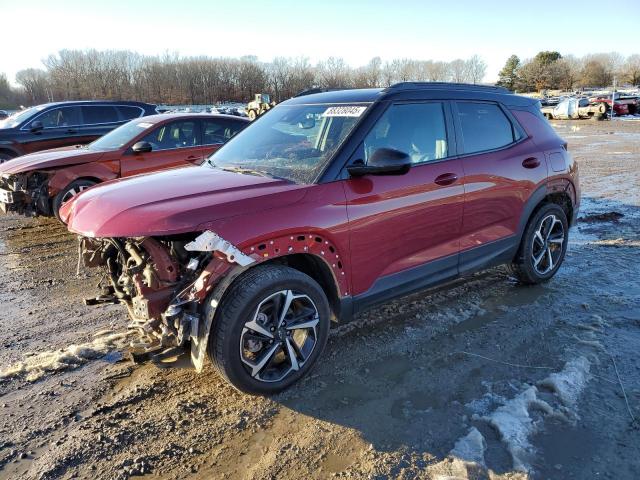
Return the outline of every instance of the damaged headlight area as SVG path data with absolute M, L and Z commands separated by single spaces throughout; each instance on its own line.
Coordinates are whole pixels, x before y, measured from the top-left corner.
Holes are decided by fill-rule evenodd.
M 158 361 L 181 354 L 191 338 L 198 338 L 201 315 L 201 304 L 216 281 L 224 276 L 235 264 L 245 266 L 255 261 L 214 233 L 207 231 L 200 235 L 191 234 L 167 237 L 115 238 L 99 239 L 80 237 L 80 260 L 85 267 L 103 267 L 104 275 L 98 285 L 100 293 L 97 297 L 85 300 L 85 304 L 121 303 L 125 305 L 132 321 L 129 327 L 138 331 L 140 337 L 132 343 L 132 354 L 135 360 L 153 359 Z
M 13 212 L 29 216 L 36 216 L 40 214 L 50 215 L 51 207 L 48 194 L 48 185 L 49 175 L 42 172 L 34 172 L 29 174 L 2 175 L 0 178 L 0 208 L 4 213 Z

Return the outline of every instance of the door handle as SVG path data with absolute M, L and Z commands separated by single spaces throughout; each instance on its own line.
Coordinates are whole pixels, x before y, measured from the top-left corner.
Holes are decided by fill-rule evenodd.
M 525 168 L 532 169 L 537 167 L 540 165 L 540 161 L 537 158 L 533 157 L 529 157 L 522 162 L 522 166 Z
M 189 161 L 199 160 L 200 158 L 199 156 L 195 155 L 191 155 L 187 156 L 186 160 Z
M 77 133 L 77 130 L 75 129 L 68 129 L 67 128 L 66 133 L 69 134 Z
M 435 183 L 439 185 L 444 186 L 450 185 L 454 183 L 458 180 L 458 176 L 454 173 L 446 173 L 438 176 L 434 181 Z

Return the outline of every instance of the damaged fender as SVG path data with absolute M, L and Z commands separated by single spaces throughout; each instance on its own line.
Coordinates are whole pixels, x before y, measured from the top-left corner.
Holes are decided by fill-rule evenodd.
M 206 231 L 193 242 L 184 246 L 186 251 L 198 248 L 205 248 L 216 252 L 216 256 L 204 270 L 194 285 L 194 294 L 201 298 L 201 302 L 205 303 L 197 330 L 197 337 L 191 336 L 191 361 L 197 372 L 201 372 L 204 367 L 210 331 L 215 315 L 215 311 L 226 291 L 236 278 L 253 266 L 275 258 L 298 253 L 311 254 L 323 261 L 331 272 L 340 297 L 348 296 L 347 281 L 342 260 L 335 246 L 322 235 L 308 232 L 303 234 L 289 235 L 251 244 L 242 250 L 250 252 L 249 256 L 211 231 Z

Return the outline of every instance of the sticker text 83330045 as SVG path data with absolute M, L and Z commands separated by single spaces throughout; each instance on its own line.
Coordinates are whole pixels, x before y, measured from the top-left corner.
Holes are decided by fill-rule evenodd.
M 330 107 L 321 115 L 324 117 L 359 117 L 366 110 L 366 106 L 352 106 L 336 106 Z

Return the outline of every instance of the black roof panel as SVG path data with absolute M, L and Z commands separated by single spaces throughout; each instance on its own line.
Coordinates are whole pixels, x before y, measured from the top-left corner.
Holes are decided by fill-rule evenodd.
M 457 99 L 498 101 L 510 106 L 526 107 L 534 104 L 536 100 L 514 94 L 502 87 L 468 84 L 436 82 L 402 82 L 383 89 L 379 88 L 365 89 L 325 90 L 318 89 L 302 92 L 297 96 L 282 103 L 292 105 L 323 103 L 368 103 L 385 100 L 400 100 Z

